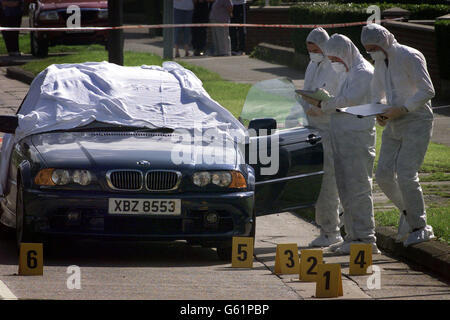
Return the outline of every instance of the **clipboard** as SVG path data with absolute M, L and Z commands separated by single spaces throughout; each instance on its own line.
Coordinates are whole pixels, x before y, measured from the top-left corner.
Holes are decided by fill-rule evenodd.
M 310 97 L 310 98 L 321 101 L 326 101 L 333 97 L 325 90 L 321 89 L 317 89 L 315 90 L 295 90 L 295 91 L 298 95 Z
M 384 104 L 377 103 L 373 103 L 371 104 L 367 104 L 349 107 L 341 108 L 337 108 L 336 111 L 339 112 L 345 113 L 357 116 L 359 118 L 374 116 L 385 113 L 387 109 L 389 109 L 391 106 Z

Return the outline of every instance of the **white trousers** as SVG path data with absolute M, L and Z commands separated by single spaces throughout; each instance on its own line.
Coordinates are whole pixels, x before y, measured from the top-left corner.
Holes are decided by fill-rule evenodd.
M 344 219 L 346 235 L 346 240 L 351 241 L 361 241 L 369 243 L 376 243 L 372 193 L 372 179 L 373 165 L 375 157 L 375 147 L 376 133 L 375 128 L 364 130 L 345 130 L 341 124 L 333 126 L 333 118 L 331 134 L 336 180 L 339 196 L 344 212 Z
M 326 125 L 327 128 L 319 128 L 319 132 L 322 138 L 323 152 L 324 156 L 323 171 L 324 171 L 321 188 L 315 208 L 315 215 L 316 223 L 320 226 L 322 231 L 326 233 L 336 233 L 340 231 L 339 224 L 339 213 L 340 202 L 336 183 L 334 162 L 330 131 L 329 130 L 329 125 Z
M 401 119 L 388 122 L 385 128 L 382 137 L 382 142 L 376 176 L 377 183 L 386 195 L 397 207 L 401 212 L 406 211 L 406 219 L 411 230 L 422 228 L 426 226 L 426 215 L 422 189 L 419 183 L 418 171 L 423 162 L 432 133 L 432 120 L 416 120 L 407 122 Z

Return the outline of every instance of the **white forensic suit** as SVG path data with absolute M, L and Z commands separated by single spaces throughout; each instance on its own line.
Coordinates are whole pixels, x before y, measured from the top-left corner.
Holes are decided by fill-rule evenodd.
M 311 242 L 309 246 L 320 247 L 326 247 L 332 244 L 343 241 L 340 232 L 340 223 L 339 216 L 340 210 L 339 199 L 334 170 L 334 164 L 330 133 L 330 115 L 324 113 L 318 108 L 301 99 L 299 99 L 307 115 L 309 124 L 318 129 L 319 133 L 322 138 L 323 152 L 324 150 L 323 178 L 320 193 L 315 208 L 316 223 L 320 226 L 320 236 Z M 331 67 L 331 63 L 325 55 L 315 54 L 311 54 L 311 60 L 307 67 L 305 75 L 304 90 L 314 90 L 321 87 L 334 96 L 339 83 L 339 76 Z M 328 33 L 322 28 L 316 28 L 311 31 L 305 41 L 315 43 L 324 53 L 325 45 L 329 38 Z
M 424 56 L 418 50 L 399 44 L 388 30 L 379 25 L 372 24 L 363 28 L 361 38 L 363 45 L 378 45 L 388 54 L 380 59 L 375 60 L 375 71 L 372 86 L 372 102 L 378 102 L 385 98 L 387 104 L 393 107 L 406 107 L 404 114 L 392 120 L 388 120 L 382 136 L 382 142 L 376 176 L 377 183 L 385 194 L 398 208 L 402 212 L 399 225 L 398 241 L 405 240 L 404 245 L 426 241 L 434 237 L 432 227 L 427 225 L 425 208 L 422 190 L 419 183 L 418 172 L 423 162 L 432 132 L 433 113 L 431 109 L 431 100 L 435 92 L 427 68 Z
M 345 65 L 340 62 L 333 62 L 333 67 L 337 70 L 341 69 L 342 76 L 336 96 L 327 101 L 321 101 L 321 107 L 323 111 L 331 114 L 330 128 L 338 193 L 345 213 L 344 217 L 346 236 L 343 243 L 330 247 L 331 250 L 341 254 L 349 254 L 351 243 L 372 243 L 374 254 L 379 252 L 376 246 L 375 227 L 372 194 L 372 174 L 375 155 L 375 141 L 376 137 L 374 117 L 359 118 L 348 114 L 336 112 L 336 108 L 349 107 L 368 103 L 370 99 L 370 85 L 373 74 L 373 66 L 363 58 L 356 46 L 346 36 L 335 34 L 326 43 L 326 55 L 337 57 L 343 61 Z

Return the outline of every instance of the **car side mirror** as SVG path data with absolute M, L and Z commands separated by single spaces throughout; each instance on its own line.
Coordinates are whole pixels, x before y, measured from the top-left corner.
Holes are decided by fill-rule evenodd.
M 249 131 L 254 131 L 256 134 L 256 136 L 263 135 L 271 135 L 276 128 L 277 128 L 277 124 L 275 119 L 271 118 L 264 118 L 262 119 L 257 119 L 251 120 L 248 127 Z M 262 132 L 260 133 L 261 128 L 266 130 L 265 132 L 267 133 Z M 250 135 L 252 135 L 252 132 L 250 132 Z
M 0 115 L 0 132 L 14 134 L 16 129 L 18 126 L 18 119 L 17 115 Z

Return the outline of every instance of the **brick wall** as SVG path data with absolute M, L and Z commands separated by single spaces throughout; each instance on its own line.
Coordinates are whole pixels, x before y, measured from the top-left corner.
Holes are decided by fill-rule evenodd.
M 265 28 L 247 28 L 246 45 L 246 50 L 249 54 L 256 45 L 263 42 L 286 47 L 293 47 L 291 39 L 291 29 Z M 247 22 L 251 24 L 289 24 L 289 7 L 269 7 L 267 8 L 251 7 L 247 15 Z
M 420 25 L 411 23 L 399 22 L 390 22 L 383 25 L 395 36 L 395 37 L 399 43 L 412 47 L 422 52 L 426 59 L 428 68 L 436 93 L 440 92 L 441 84 L 439 70 L 438 60 L 436 52 L 436 42 L 434 28 L 433 26 Z

